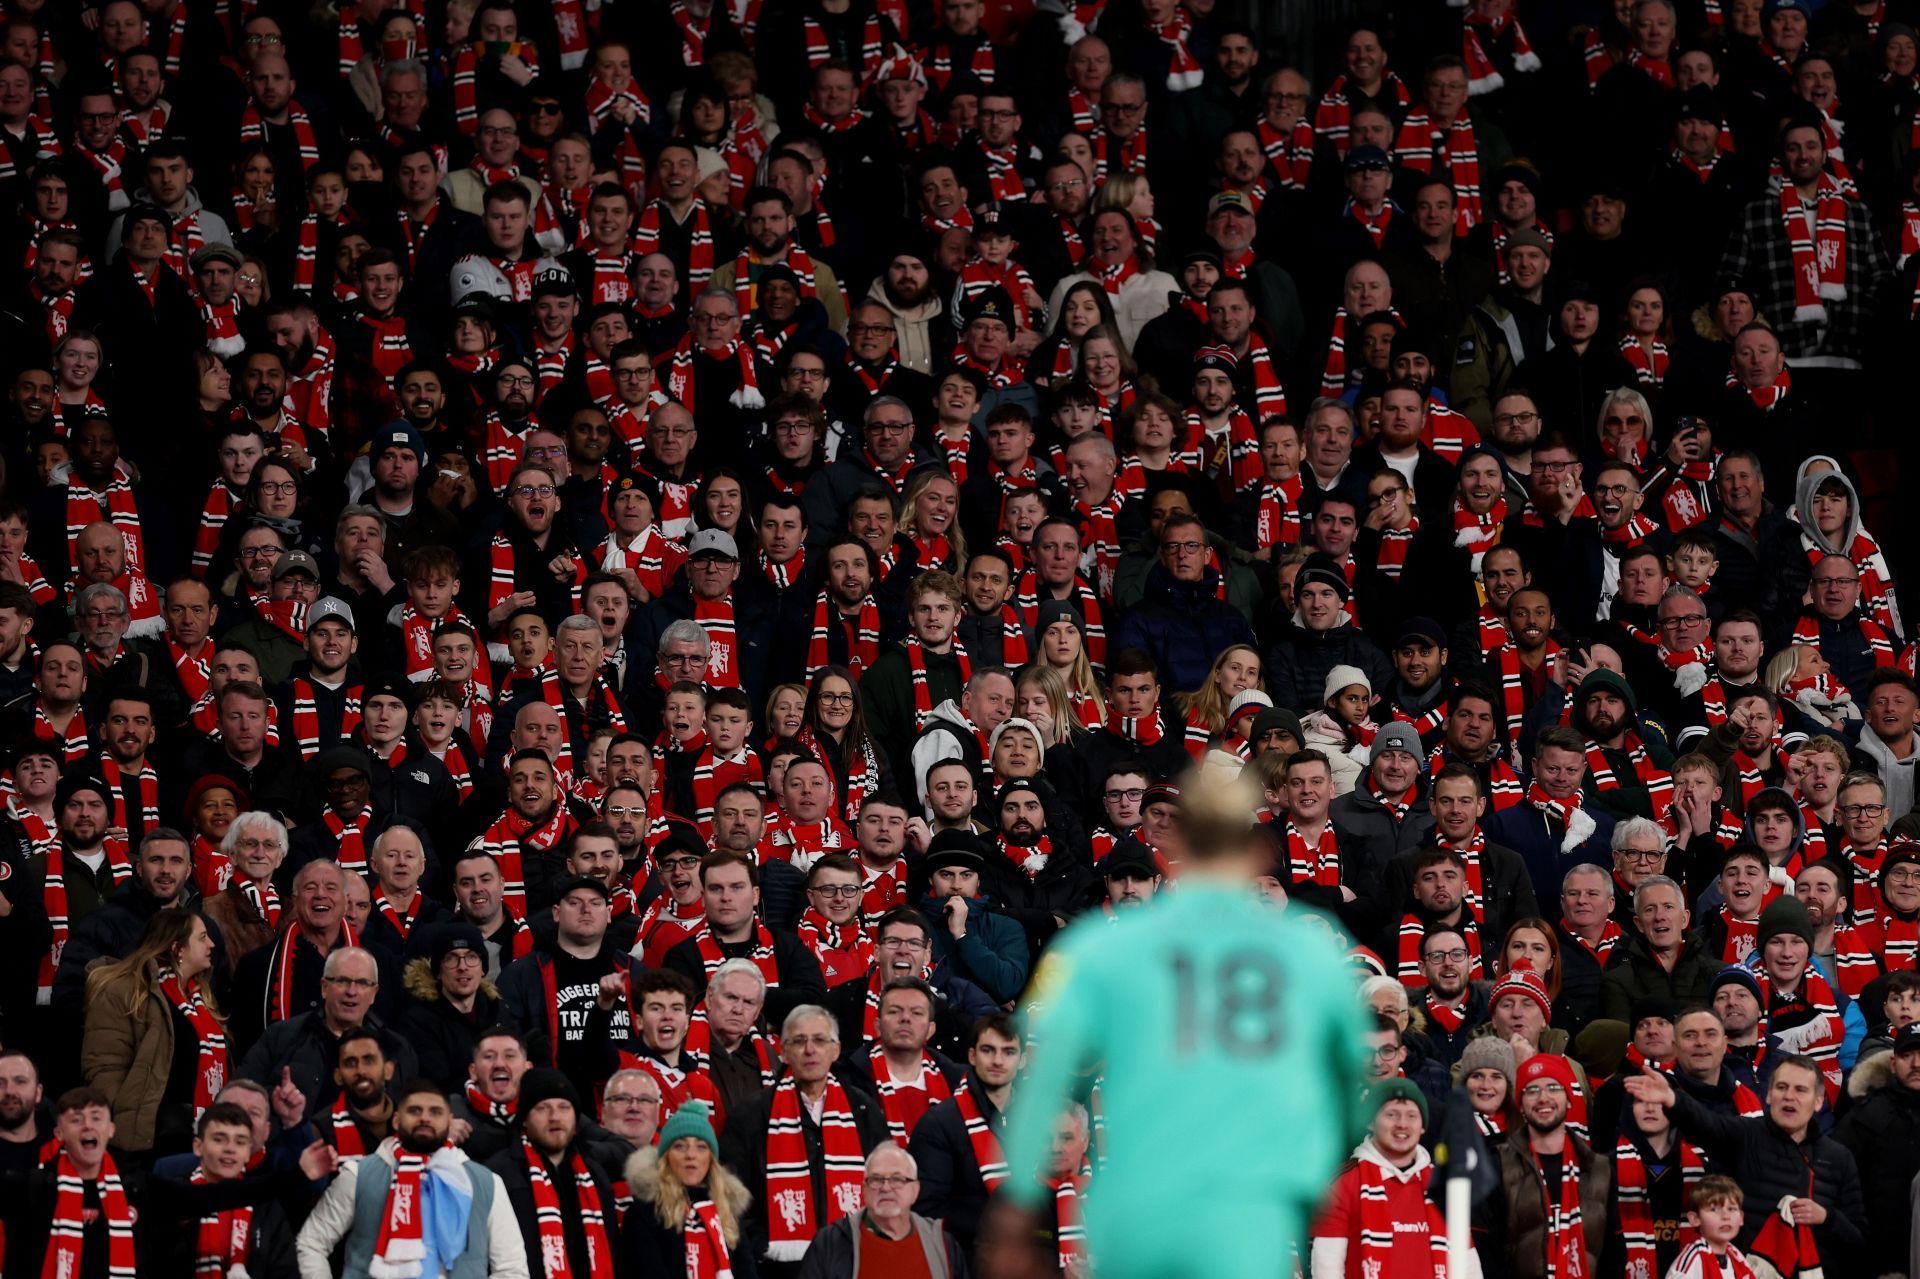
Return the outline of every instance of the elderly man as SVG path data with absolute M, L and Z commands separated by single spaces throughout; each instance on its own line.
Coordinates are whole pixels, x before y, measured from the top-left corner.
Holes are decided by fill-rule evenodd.
M 1681 884 L 1661 874 L 1640 879 L 1633 892 L 1633 920 L 1636 932 L 1621 949 L 1624 955 L 1602 976 L 1602 1016 L 1625 1021 L 1638 1001 L 1658 997 L 1683 1006 L 1705 1002 L 1711 980 L 1720 967 L 1718 957 L 1708 953 L 1699 937 L 1688 932 L 1690 918 Z M 1664 842 L 1659 829 L 1641 818 L 1622 823 L 1628 848 L 1641 851 Z
M 740 337 L 743 316 L 732 289 L 709 288 L 696 298 L 691 309 L 690 331 L 670 355 L 660 387 L 689 410 L 700 430 L 719 437 L 742 426 L 746 415 L 757 413 L 766 404 L 752 350 Z
M 948 1279 L 966 1273 L 966 1263 L 958 1242 L 940 1223 L 912 1211 L 920 1190 L 917 1163 L 902 1146 L 886 1142 L 873 1150 L 866 1158 L 861 1210 L 834 1222 L 816 1235 L 799 1271 L 799 1279 L 854 1279 L 865 1273 L 900 1273 L 899 1267 L 924 1269 L 934 1279 Z
M 788 1072 L 778 1085 L 729 1115 L 721 1143 L 725 1164 L 737 1172 L 753 1194 L 754 1206 L 746 1225 L 743 1245 L 770 1262 L 798 1263 L 819 1231 L 860 1211 L 861 1188 L 849 1166 L 890 1142 L 885 1118 L 877 1102 L 858 1089 L 846 1089 L 831 1071 L 840 1051 L 838 1026 L 830 1011 L 818 1005 L 802 1003 L 792 1009 L 781 1024 L 781 1058 Z
M 1167 687 L 1183 691 L 1198 690 L 1205 681 L 1216 656 L 1229 645 L 1254 645 L 1255 637 L 1248 618 L 1219 597 L 1223 574 L 1209 564 L 1210 547 L 1204 522 L 1188 511 L 1166 517 L 1158 532 L 1158 562 L 1148 571 L 1140 603 L 1126 612 L 1111 638 L 1114 650 L 1139 649 L 1153 657 Z
M 338 1091 L 332 1086 L 342 1038 L 350 1030 L 363 1027 L 376 1033 L 386 1060 L 394 1065 L 397 1077 L 412 1078 L 417 1072 L 417 1057 L 405 1038 L 387 1026 L 375 1008 L 375 1000 L 382 985 L 380 964 L 373 953 L 350 945 L 331 952 L 324 963 L 319 1007 L 270 1024 L 241 1060 L 236 1074 L 271 1088 L 281 1083 L 283 1071 L 290 1071 L 293 1082 L 307 1098 L 309 1118 L 333 1103 Z

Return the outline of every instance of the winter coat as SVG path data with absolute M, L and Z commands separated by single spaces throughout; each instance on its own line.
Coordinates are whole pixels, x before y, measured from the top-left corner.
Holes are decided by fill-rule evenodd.
M 685 1279 L 686 1251 L 684 1229 L 662 1225 L 653 1206 L 658 1200 L 661 1176 L 668 1175 L 659 1163 L 657 1149 L 650 1147 L 637 1151 L 627 1160 L 623 1174 L 635 1201 L 625 1215 L 616 1247 L 623 1273 L 648 1276 L 652 1279 Z M 720 1165 L 722 1192 L 737 1223 L 743 1223 L 752 1197 L 747 1188 L 725 1164 Z M 758 1279 L 753 1247 L 738 1236 L 729 1242 L 731 1271 L 736 1279 Z
M 861 1247 L 866 1231 L 861 1214 L 841 1218 L 816 1234 L 801 1265 L 798 1279 L 853 1279 L 861 1273 Z M 966 1255 L 955 1238 L 945 1231 L 941 1222 L 912 1212 L 910 1225 L 919 1242 L 928 1274 L 934 1279 L 967 1279 L 969 1272 Z
M 485 1167 L 498 1177 L 519 1227 L 527 1256 L 533 1258 L 542 1256 L 540 1229 L 529 1168 L 521 1143 L 516 1141 L 486 1161 Z M 578 1273 L 585 1268 L 588 1247 L 578 1214 L 568 1221 L 563 1210 L 563 1232 L 570 1237 L 566 1251 L 570 1273 Z M 580 1153 L 603 1210 L 614 1203 L 612 1184 L 608 1171 L 595 1162 L 580 1144 L 569 1147 L 568 1156 Z M 564 1164 L 559 1170 L 548 1169 L 556 1184 L 562 1179 L 573 1182 L 572 1169 Z M 608 1230 L 610 1243 L 614 1232 Z
M 1528 1142 L 1528 1130 L 1522 1126 L 1493 1148 L 1502 1187 L 1486 1200 L 1479 1211 L 1487 1229 L 1474 1231 L 1489 1251 L 1483 1263 L 1490 1274 L 1520 1279 L 1543 1279 L 1547 1272 L 1546 1187 Z M 1599 1259 L 1610 1229 L 1608 1206 L 1613 1180 L 1611 1161 L 1595 1152 L 1587 1142 L 1570 1133 L 1566 1135 L 1580 1170 L 1579 1182 L 1582 1229 L 1586 1241 L 1584 1274 L 1600 1275 Z
M 970 1255 L 989 1196 L 966 1127 L 956 1102 L 951 1100 L 935 1104 L 917 1124 L 908 1148 L 918 1165 L 921 1191 L 914 1207 L 940 1220 Z M 1004 1116 L 975 1082 L 967 1084 L 989 1129 L 1004 1140 Z
M 1482 888 L 1481 920 L 1483 941 L 1488 948 L 1496 948 L 1513 921 L 1539 914 L 1539 906 L 1523 861 L 1510 849 L 1489 839 L 1480 852 Z M 1414 853 L 1408 852 L 1395 857 L 1382 872 L 1381 891 L 1388 917 L 1394 919 L 1405 913 L 1412 898 Z
M 860 681 L 867 730 L 872 740 L 881 747 L 896 773 L 909 758 L 917 731 L 913 674 L 902 644 L 883 651 Z M 924 653 L 924 668 L 930 708 L 948 700 L 957 702 L 964 690 L 965 680 L 957 653 Z
M 1864 1100 L 1847 1112 L 1831 1136 L 1852 1154 L 1858 1169 L 1867 1221 L 1873 1224 L 1868 1273 L 1882 1274 L 1903 1272 L 1913 1217 L 1909 1188 L 1920 1171 L 1920 1093 L 1892 1080 L 1890 1055 L 1862 1059 L 1848 1081 L 1848 1092 Z
M 411 960 L 404 971 L 406 997 L 397 1018 L 397 1027 L 415 1049 L 422 1075 L 451 1092 L 462 1091 L 479 1033 L 497 1024 L 513 1025 L 513 1014 L 504 1006 L 494 982 L 482 977 L 471 1015 L 461 1013 L 443 997 L 429 958 Z
M 320 1011 L 313 1011 L 272 1023 L 240 1061 L 235 1076 L 252 1080 L 270 1089 L 279 1085 L 283 1070 L 290 1070 L 292 1081 L 306 1097 L 308 1118 L 331 1106 L 339 1091 L 332 1077 L 337 1059 L 338 1037 L 329 1030 Z M 416 1056 L 410 1042 L 376 1015 L 369 1015 L 362 1024 L 379 1034 L 387 1059 L 393 1063 L 395 1080 L 411 1079 L 419 1073 Z
M 1699 936 L 1689 934 L 1671 970 L 1666 969 L 1653 955 L 1645 937 L 1633 933 L 1616 951 L 1625 957 L 1603 975 L 1601 985 L 1601 1016 L 1631 1024 L 1631 1009 L 1637 1001 L 1651 997 L 1670 999 L 1682 1006 L 1707 1003 L 1709 983 L 1722 966 L 1716 952 L 1708 952 Z
M 1321 751 L 1327 756 L 1332 783 L 1332 792 L 1336 800 L 1347 796 L 1359 785 L 1365 770 L 1363 765 L 1353 752 L 1365 749 L 1349 745 L 1348 738 L 1337 721 L 1326 711 L 1316 711 L 1302 717 L 1303 746 Z
M 983 891 L 997 903 L 1004 915 L 1019 924 L 1026 934 L 1032 958 L 1037 961 L 1040 951 L 1059 929 L 1056 919 L 1070 918 L 1095 891 L 1095 877 L 1084 851 L 1049 829 L 1053 848 L 1046 865 L 1032 877 L 996 847 L 989 852 L 982 883 Z M 1018 853 L 1011 845 L 1008 853 Z
M 1329 820 L 1368 866 L 1367 878 L 1374 883 L 1383 882 L 1387 867 L 1397 858 L 1432 842 L 1435 820 L 1429 808 L 1424 775 L 1416 775 L 1416 796 L 1404 818 L 1396 822 L 1381 800 L 1363 780 L 1347 793 L 1333 800 L 1329 810 Z
M 1205 683 L 1217 654 L 1233 644 L 1255 644 L 1255 635 L 1246 616 L 1216 595 L 1221 582 L 1217 572 L 1209 568 L 1199 582 L 1179 581 L 1160 563 L 1148 572 L 1140 604 L 1126 611 L 1112 633 L 1109 646 L 1114 653 L 1133 647 L 1148 653 L 1158 669 L 1163 687 L 1182 692 L 1197 690 Z
M 767 1177 L 767 1137 L 774 1090 L 766 1090 L 746 1106 L 730 1110 L 721 1138 L 721 1158 L 726 1167 L 735 1171 L 753 1198 L 743 1221 L 744 1232 L 756 1256 L 763 1255 L 769 1240 Z M 859 1089 L 842 1086 L 863 1155 L 890 1140 L 886 1118 L 877 1100 Z M 815 1206 L 827 1205 L 824 1141 L 821 1128 L 802 1104 L 800 1108 L 800 1136 L 805 1146 Z M 922 1169 L 922 1193 L 925 1197 L 925 1173 Z
M 1354 665 L 1366 673 L 1373 688 L 1382 690 L 1394 676 L 1391 664 L 1375 643 L 1349 624 L 1344 623 L 1326 631 L 1313 631 L 1297 626 L 1270 649 L 1266 665 L 1267 687 L 1275 706 L 1304 713 L 1321 708 L 1326 676 L 1338 665 Z
M 168 1087 L 175 1044 L 174 1009 L 165 996 L 151 986 L 151 973 L 124 973 L 98 986 L 87 1001 L 86 1023 L 81 1045 L 81 1067 L 89 1086 L 97 1088 L 112 1100 L 115 1147 L 131 1152 L 149 1151 L 154 1143 L 157 1118 Z
M 1561 882 L 1566 870 L 1579 863 L 1611 864 L 1610 840 L 1615 822 L 1611 815 L 1582 806 L 1575 814 L 1576 829 L 1570 848 L 1567 827 L 1524 802 L 1488 816 L 1481 825 L 1488 839 L 1513 849 L 1526 865 L 1537 901 L 1557 919 Z M 1593 828 L 1580 838 L 1589 822 Z
M 1024 988 L 1031 964 L 1031 953 L 1023 927 L 979 896 L 969 899 L 965 934 L 956 940 L 945 922 L 946 900 L 937 897 L 923 898 L 920 909 L 933 926 L 933 953 L 936 967 L 946 965 L 950 973 L 979 987 L 992 998 L 1003 1003 L 1017 998 Z
M 1863 1253 L 1867 1220 L 1856 1159 L 1846 1145 L 1811 1128 L 1802 1141 L 1796 1141 L 1766 1117 L 1750 1120 L 1715 1113 L 1682 1092 L 1669 1110 L 1678 1129 L 1730 1168 L 1754 1211 L 1749 1211 L 1736 1243 L 1746 1250 L 1769 1217 L 1769 1210 L 1786 1198 L 1812 1197 L 1829 1211 L 1827 1221 L 1811 1229 L 1824 1266 L 1832 1273 L 1843 1274 Z

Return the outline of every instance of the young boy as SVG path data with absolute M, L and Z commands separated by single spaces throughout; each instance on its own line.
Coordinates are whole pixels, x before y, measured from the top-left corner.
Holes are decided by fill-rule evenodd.
M 481 644 L 477 631 L 463 620 L 453 620 L 441 626 L 433 639 L 433 679 L 450 683 L 460 696 L 465 729 L 474 741 L 486 742 L 493 720 L 493 704 L 488 667 L 481 657 Z
M 419 682 L 434 678 L 433 639 L 448 622 L 471 623 L 454 603 L 461 588 L 459 557 L 449 548 L 429 545 L 414 549 L 404 557 L 400 566 L 407 596 L 388 619 L 394 629 L 389 631 L 390 641 L 400 645 L 399 661 L 388 664 L 401 666 L 408 681 Z
M 1011 255 L 1019 248 L 1000 205 L 996 202 L 987 205 L 976 215 L 971 238 L 971 255 L 960 273 L 953 302 L 954 314 L 961 313 L 967 301 L 979 293 L 996 286 L 1004 289 L 1013 301 L 1016 340 L 1021 332 L 1034 330 L 1036 314 L 1045 305 L 1028 272 Z
M 964 485 L 968 478 L 970 457 L 979 438 L 972 430 L 972 421 L 988 389 L 985 379 L 978 371 L 963 365 L 956 365 L 941 375 L 935 390 L 934 405 L 937 419 L 935 437 L 957 485 Z
M 1697 526 L 1678 533 L 1666 558 L 1667 570 L 1674 580 L 1704 597 L 1708 596 L 1712 580 L 1718 569 L 1719 563 L 1713 536 L 1703 527 Z
M 480 756 L 463 726 L 463 693 L 460 685 L 444 679 L 434 678 L 425 682 L 410 721 L 418 743 L 425 751 L 441 761 L 452 778 L 463 803 L 473 790 L 473 766 Z
M 1667 1273 L 1666 1279 L 1743 1279 L 1754 1274 L 1745 1256 L 1733 1243 L 1744 1224 L 1743 1193 L 1735 1179 L 1716 1174 L 1702 1177 L 1689 1194 L 1686 1218 L 1689 1229 L 1698 1232 L 1699 1238 L 1685 1247 Z
M 701 685 L 682 679 L 669 686 L 664 699 L 662 717 L 663 729 L 654 746 L 656 755 L 685 753 L 694 758 L 707 746 L 704 725 L 706 710 L 706 694 Z
M 1048 420 L 1057 436 L 1046 445 L 1047 457 L 1056 474 L 1067 475 L 1065 453 L 1067 448 L 1073 441 L 1103 425 L 1105 416 L 1099 395 L 1084 378 L 1075 377 L 1059 387 L 1053 398 Z
M 551 632 L 542 614 L 531 608 L 516 611 L 506 622 L 507 656 L 512 665 L 501 677 L 498 700 L 504 705 L 529 692 L 537 692 L 558 709 L 561 701 L 561 686 L 553 658 Z
M 749 747 L 754 724 L 750 700 L 739 689 L 723 688 L 713 690 L 707 697 L 705 707 L 706 746 L 695 759 L 689 776 L 690 792 L 684 795 L 675 792 L 676 810 L 692 817 L 704 839 L 712 840 L 715 799 L 726 787 L 742 782 L 763 789 L 766 780 L 760 759 Z

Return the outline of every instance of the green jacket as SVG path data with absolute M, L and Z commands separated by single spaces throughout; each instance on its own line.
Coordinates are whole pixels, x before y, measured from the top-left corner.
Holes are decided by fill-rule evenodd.
M 885 650 L 859 680 L 867 732 L 887 754 L 895 778 L 911 775 L 911 749 L 918 733 L 912 671 L 906 656 L 904 642 Z M 959 702 L 965 684 L 956 655 L 927 653 L 924 657 L 929 694 L 928 709 L 950 699 Z

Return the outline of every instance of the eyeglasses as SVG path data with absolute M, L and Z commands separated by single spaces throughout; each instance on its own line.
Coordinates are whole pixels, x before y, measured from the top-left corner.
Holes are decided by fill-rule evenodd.
M 512 496 L 524 500 L 530 500 L 537 497 L 550 498 L 557 494 L 557 487 L 551 484 L 536 485 L 528 484 L 522 484 L 511 490 Z
M 875 1189 L 901 1189 L 917 1183 L 918 1178 L 904 1175 L 882 1175 L 868 1174 L 865 1179 L 866 1185 Z
M 645 816 L 647 811 L 644 807 L 624 806 L 609 806 L 604 809 L 603 815 L 610 818 L 620 819 Z
M 1144 788 L 1126 788 L 1124 789 L 1111 789 L 1104 791 L 1103 797 L 1109 801 L 1118 802 L 1122 801 L 1137 802 L 1144 798 Z
M 890 334 L 895 331 L 894 326 L 890 324 L 878 324 L 854 323 L 849 325 L 848 332 L 850 336 Z
M 850 704 L 853 700 L 853 694 L 849 692 L 824 692 L 817 695 L 817 701 L 823 704 Z
M 699 865 L 700 859 L 696 857 L 687 857 L 669 858 L 661 860 L 659 865 L 662 870 L 692 869 Z
M 703 664 L 707 659 L 707 653 L 693 653 L 691 654 L 673 654 L 665 655 L 660 658 L 661 663 L 668 666 L 678 668 L 691 668 Z
M 1205 543 L 1197 540 L 1162 542 L 1162 550 L 1190 554 L 1197 553 L 1205 548 Z
M 1524 1098 L 1546 1095 L 1564 1094 L 1566 1090 L 1563 1085 L 1557 1082 L 1546 1081 L 1531 1084 L 1522 1089 L 1520 1095 Z
M 913 428 L 913 423 L 909 421 L 875 420 L 867 423 L 867 429 L 871 432 L 899 433 L 909 431 Z
M 535 381 L 533 377 L 525 375 L 509 374 L 502 374 L 497 379 L 497 385 L 504 387 L 531 387 L 535 385 Z
M 275 495 L 293 495 L 298 493 L 298 481 L 286 480 L 288 481 L 261 481 L 258 485 L 258 489 L 262 494 Z
M 1369 494 L 1369 505 L 1376 507 L 1390 505 L 1404 490 L 1397 487 L 1388 489 L 1376 494 Z
M 1909 867 L 1900 867 L 1886 873 L 1883 877 L 1884 884 L 1920 884 L 1920 869 Z
M 1649 851 L 1643 850 L 1623 849 L 1617 851 L 1617 855 L 1629 861 L 1649 863 L 1663 859 L 1666 855 L 1665 850 L 1657 850 Z
M 109 622 L 127 617 L 125 610 L 115 609 L 93 609 L 80 614 L 80 619 L 85 622 L 96 623 Z
M 1109 102 L 1103 105 L 1102 110 L 1107 113 L 1122 114 L 1133 114 L 1145 112 L 1147 104 L 1144 100 L 1136 103 Z
M 371 991 L 378 988 L 378 979 L 369 979 L 333 976 L 322 978 L 325 982 L 351 990 L 360 991 Z
M 930 944 L 927 940 L 920 938 L 894 938 L 882 938 L 877 944 L 880 949 L 893 950 L 917 950 L 925 948 Z
M 1852 804 L 1838 806 L 1839 813 L 1844 817 L 1877 817 L 1887 812 L 1887 804 Z M 1920 876 L 1920 871 L 1916 871 L 1916 876 Z
M 1401 1053 L 1403 1047 L 1399 1044 L 1393 1044 L 1376 1047 L 1369 1050 L 1371 1056 L 1376 1060 L 1390 1060 Z
M 1088 184 L 1084 179 L 1074 178 L 1048 184 L 1047 190 L 1058 193 L 1084 187 Z
M 242 559 L 277 559 L 283 552 L 283 548 L 271 545 L 266 546 L 244 547 L 240 549 L 239 554 Z
M 1530 411 L 1522 411 L 1513 413 L 1495 414 L 1493 420 L 1495 424 L 1504 425 L 1529 425 L 1539 420 L 1539 413 Z
M 556 115 L 561 113 L 563 109 L 559 102 L 537 102 L 530 105 L 528 109 L 531 114 L 550 115 Z
M 1813 586 L 1831 586 L 1853 584 L 1859 580 L 1857 576 L 1849 575 L 1847 576 L 1815 576 L 1811 580 Z
M 1662 628 L 1677 628 L 1698 625 L 1706 625 L 1708 615 L 1704 613 L 1679 615 L 1661 619 L 1658 624 Z
M 784 420 L 774 424 L 773 430 L 778 434 L 787 435 L 798 435 L 813 429 L 813 422 L 805 420 L 794 421 Z
M 478 131 L 481 136 L 490 137 L 501 137 L 516 136 L 518 131 L 516 126 L 483 126 Z
M 1575 460 L 1548 462 L 1535 459 L 1532 463 L 1533 469 L 1551 474 L 1564 473 L 1578 466 L 1579 462 Z
M 1424 957 L 1427 961 L 1464 962 L 1472 956 L 1469 949 L 1461 947 L 1444 950 L 1429 950 Z
M 809 888 L 808 892 L 832 899 L 850 899 L 858 896 L 865 890 L 859 885 L 823 885 Z
M 654 369 L 650 366 L 642 367 L 616 367 L 612 373 L 617 380 L 631 380 L 645 378 L 651 378 L 654 374 Z
M 658 1096 L 648 1096 L 629 1094 L 617 1094 L 609 1092 L 604 1095 L 604 1101 L 607 1105 L 625 1107 L 639 1107 L 658 1106 L 662 1104 L 662 1099 Z

